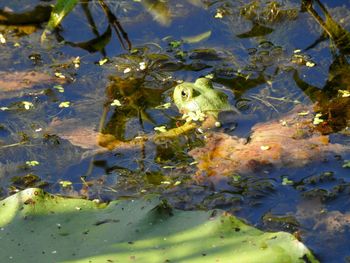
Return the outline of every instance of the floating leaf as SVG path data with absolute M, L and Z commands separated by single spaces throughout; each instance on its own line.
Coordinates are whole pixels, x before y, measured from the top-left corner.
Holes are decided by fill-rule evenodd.
M 217 121 L 214 123 L 215 127 L 220 128 L 222 126 L 221 122 Z
M 140 62 L 139 64 L 139 68 L 141 71 L 146 69 L 146 63 L 144 62 Z
M 154 108 L 156 109 L 167 109 L 171 107 L 171 103 L 164 103 L 166 104 L 159 105 Z
M 185 122 L 198 121 L 204 121 L 205 117 L 206 119 L 206 114 L 199 110 L 198 110 L 194 112 L 192 111 L 191 111 L 187 113 L 183 114 L 182 119 L 184 119 L 187 121 Z
M 130 72 L 131 70 L 132 69 L 128 67 L 124 69 L 123 73 L 125 74 Z
M 0 262 L 27 262 L 30 254 L 30 262 L 108 262 L 112 261 L 127 262 L 135 261 L 140 262 L 216 262 L 219 258 L 221 263 L 232 262 L 267 262 L 271 263 L 288 262 L 307 262 L 314 263 L 318 262 L 309 250 L 291 234 L 284 232 L 263 232 L 242 222 L 234 216 L 218 209 L 207 211 L 183 211 L 174 209 L 166 202 L 154 198 L 147 200 L 134 200 L 112 201 L 108 205 L 82 199 L 66 198 L 50 195 L 37 188 L 31 188 L 11 196 L 0 202 L 1 251 Z
M 262 145 L 261 147 L 260 145 L 260 149 L 263 151 L 265 151 L 271 149 L 271 147 L 266 145 Z
M 223 18 L 223 14 L 224 14 L 222 10 L 217 10 L 216 14 L 215 14 L 214 18 L 221 19 Z
M 169 44 L 171 48 L 175 49 L 180 47 L 182 43 L 183 42 L 179 41 L 173 40 L 175 41 L 171 41 Z
M 55 72 L 54 75 L 58 78 L 63 79 L 67 78 L 62 74 L 64 73 L 59 72 Z
M 60 181 L 59 184 L 64 188 L 66 188 L 72 186 L 72 182 L 70 181 Z
M 305 65 L 308 67 L 313 67 L 317 64 L 311 61 L 307 61 Z
M 303 112 L 299 112 L 298 115 L 301 116 L 305 116 L 309 114 L 311 112 L 309 111 L 301 111 Z
M 101 66 L 108 62 L 108 58 L 104 58 L 104 59 L 99 60 L 99 62 L 98 62 L 100 66 Z
M 68 101 L 63 101 L 65 102 L 62 102 L 59 104 L 59 108 L 66 108 L 70 107 L 70 102 Z
M 338 90 L 338 94 L 339 92 L 341 96 L 344 97 L 350 97 L 350 92 L 347 90 Z
M 64 89 L 62 85 L 55 85 L 53 88 L 58 90 L 58 92 L 63 93 L 64 91 Z
M 232 177 L 233 181 L 237 182 L 240 181 L 241 177 L 240 175 L 233 175 Z
M 160 126 L 158 127 L 154 127 L 155 132 L 156 131 L 160 131 L 159 132 L 163 133 L 167 131 L 166 126 Z
M 23 104 L 25 109 L 28 110 L 34 107 L 33 103 L 31 102 L 26 101 L 22 101 L 22 105 Z
M 186 55 L 187 54 L 183 51 L 180 51 L 176 52 L 176 58 L 181 59 L 185 59 Z
M 184 42 L 191 43 L 197 43 L 203 41 L 207 39 L 211 36 L 211 30 L 207 31 L 203 33 L 193 36 L 189 37 L 182 37 L 182 39 Z
M 293 181 L 288 179 L 288 177 L 284 177 L 283 176 L 282 185 L 292 185 L 295 183 Z
M 0 42 L 1 44 L 5 44 L 6 42 L 6 40 L 4 36 L 2 36 L 4 35 L 0 33 Z
M 111 102 L 111 106 L 118 106 L 118 107 L 122 106 L 121 102 L 117 99 L 114 99 L 112 103 Z
M 313 124 L 316 125 L 317 125 L 323 122 L 324 120 L 320 117 L 322 117 L 322 114 L 321 113 L 317 113 L 314 118 L 313 120 Z
M 75 68 L 79 68 L 80 66 L 80 57 L 79 56 L 75 58 L 74 59 L 72 62 L 73 63 Z
M 172 169 L 176 168 L 176 166 L 168 165 L 161 167 L 164 169 Z
M 344 168 L 350 168 L 350 160 L 344 160 L 344 162 L 342 166 Z
M 30 161 L 26 161 L 26 165 L 34 167 L 35 166 L 39 165 L 39 162 L 34 160 Z
M 280 124 L 283 126 L 287 126 L 287 121 L 283 120 L 280 120 Z
M 172 185 L 176 186 L 181 184 L 181 181 L 177 181 Z

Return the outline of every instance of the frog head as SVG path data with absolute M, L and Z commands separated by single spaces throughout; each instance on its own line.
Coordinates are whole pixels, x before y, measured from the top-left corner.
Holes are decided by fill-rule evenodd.
M 228 102 L 228 96 L 222 91 L 216 89 L 215 90 L 210 79 L 204 78 L 200 78 L 195 81 L 195 83 L 187 82 L 182 83 L 176 86 L 173 94 L 173 98 L 175 103 L 179 110 L 181 114 L 186 114 L 190 112 L 202 112 L 217 117 L 219 112 L 225 110 L 229 110 L 232 108 Z

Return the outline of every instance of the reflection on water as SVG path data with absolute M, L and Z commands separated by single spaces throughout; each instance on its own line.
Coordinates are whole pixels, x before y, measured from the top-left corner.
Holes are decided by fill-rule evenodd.
M 330 1 L 208 1 L 145 1 L 140 3 L 131 1 L 105 2 L 81 2 L 63 21 L 61 25 L 49 38 L 51 49 L 40 46 L 39 40 L 51 9 L 49 5 L 42 6 L 29 1 L 24 9 L 15 1 L 1 5 L 0 32 L 3 38 L 0 71 L 0 189 L 3 197 L 22 188 L 38 186 L 55 193 L 108 200 L 123 197 L 137 197 L 158 193 L 178 207 L 184 209 L 220 208 L 233 212 L 264 229 L 290 231 L 299 236 L 325 262 L 342 262 L 348 255 L 344 245 L 350 241 L 349 232 L 344 222 L 349 223 L 348 135 L 349 113 L 349 46 L 350 12 Z M 215 135 L 203 134 L 192 128 L 175 136 L 156 140 L 159 130 L 179 128 L 184 122 L 171 100 L 173 89 L 179 81 L 194 82 L 198 77 L 209 76 L 217 87 L 226 89 L 230 101 L 242 114 L 229 117 L 233 126 L 216 127 L 210 131 Z M 258 140 L 251 127 L 261 132 L 264 143 L 254 150 L 261 158 L 237 154 L 212 139 L 225 136 L 245 149 Z M 194 149 L 206 149 L 198 165 L 188 153 Z M 225 178 L 203 176 L 210 170 L 218 172 L 228 170 Z M 290 125 L 286 118 L 291 111 L 301 122 Z M 246 173 L 231 168 L 246 163 L 251 169 Z M 280 146 L 281 151 L 270 151 L 271 140 Z M 282 127 L 288 127 L 289 134 L 283 133 Z M 240 140 L 229 136 L 245 136 Z M 324 150 L 318 152 L 321 143 Z M 41 16 L 34 15 L 39 9 Z M 229 135 L 221 133 L 229 130 Z

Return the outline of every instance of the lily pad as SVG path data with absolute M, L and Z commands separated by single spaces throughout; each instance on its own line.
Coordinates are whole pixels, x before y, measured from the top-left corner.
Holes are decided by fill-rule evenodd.
M 214 211 L 182 211 L 171 208 L 167 203 L 156 198 L 148 200 L 133 200 L 113 201 L 107 205 L 83 199 L 73 199 L 50 195 L 37 188 L 31 188 L 11 196 L 0 202 L 0 237 L 1 241 L 0 256 L 0 262 L 74 262 L 127 262 L 135 260 L 139 262 L 293 262 L 318 262 L 307 248 L 292 235 L 284 232 L 266 233 L 245 224 L 233 216 L 220 210 Z

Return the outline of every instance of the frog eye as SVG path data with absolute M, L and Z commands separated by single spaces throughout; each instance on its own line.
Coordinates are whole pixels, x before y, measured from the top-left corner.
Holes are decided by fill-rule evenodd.
M 181 95 L 182 99 L 186 101 L 190 99 L 192 96 L 192 89 L 187 88 L 183 88 L 181 91 Z

